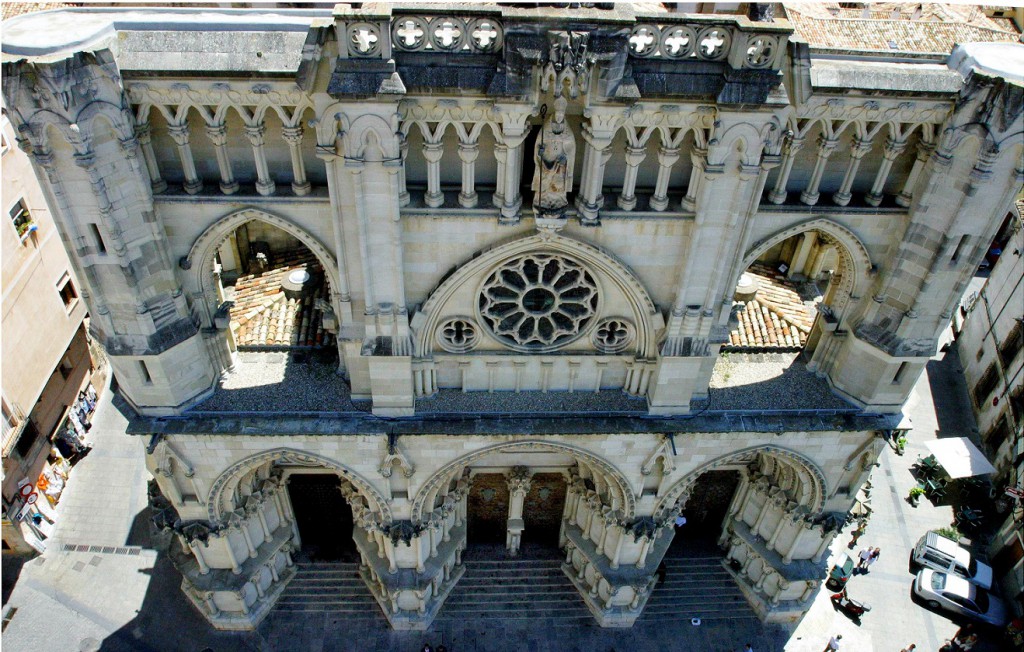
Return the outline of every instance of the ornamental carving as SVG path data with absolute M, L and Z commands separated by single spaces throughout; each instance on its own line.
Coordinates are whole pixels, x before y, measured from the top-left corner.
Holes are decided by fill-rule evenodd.
M 444 322 L 437 328 L 437 340 L 442 349 L 451 353 L 464 353 L 474 348 L 480 342 L 480 329 L 473 319 L 462 317 L 457 317 Z
M 554 350 L 578 338 L 592 321 L 598 306 L 598 289 L 594 276 L 580 264 L 564 256 L 545 254 L 529 254 L 506 262 L 488 276 L 479 294 L 478 307 L 483 321 L 496 338 L 514 349 L 533 352 Z
M 620 353 L 632 344 L 635 339 L 635 329 L 632 323 L 622 318 L 610 318 L 600 322 L 592 333 L 591 339 L 596 349 L 602 353 L 611 354 Z

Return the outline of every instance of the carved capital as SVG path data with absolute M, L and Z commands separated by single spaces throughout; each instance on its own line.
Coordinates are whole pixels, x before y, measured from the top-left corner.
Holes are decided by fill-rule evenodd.
M 289 145 L 295 146 L 299 146 L 302 141 L 304 132 L 302 126 L 294 126 L 290 127 L 283 127 L 282 132 L 282 136 Z
M 264 146 L 266 129 L 265 123 L 257 123 L 257 125 L 245 126 L 245 133 L 250 142 L 253 147 L 260 147 Z
M 174 141 L 179 146 L 185 146 L 189 144 L 190 140 L 190 132 L 189 127 L 186 123 L 181 125 L 169 125 L 168 128 L 169 134 Z
M 510 472 L 507 480 L 509 491 L 514 494 L 519 493 L 525 494 L 529 491 L 531 484 L 531 473 L 528 467 L 522 466 L 514 466 Z
M 206 134 L 214 145 L 218 147 L 226 146 L 227 134 L 226 125 L 222 124 L 218 125 L 210 125 L 206 127 Z

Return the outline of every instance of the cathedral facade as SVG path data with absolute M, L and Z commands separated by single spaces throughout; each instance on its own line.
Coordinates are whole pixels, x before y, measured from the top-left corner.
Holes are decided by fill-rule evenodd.
M 4 28 L 3 93 L 21 148 L 31 153 L 91 314 L 90 329 L 106 350 L 155 479 L 154 502 L 190 601 L 219 629 L 252 629 L 275 606 L 305 558 L 349 554 L 359 560 L 359 574 L 393 628 L 423 629 L 442 611 L 474 548 L 514 557 L 532 546 L 556 552 L 580 599 L 602 626 L 628 627 L 643 613 L 663 558 L 703 531 L 721 551 L 723 565 L 758 615 L 768 621 L 798 620 L 825 578 L 825 556 L 889 434 L 903 427 L 901 409 L 1022 182 L 1022 79 L 1006 73 L 1024 45 L 962 45 L 944 60 L 888 60 L 851 51 L 819 55 L 785 21 L 594 8 L 573 11 L 468 5 L 460 10 L 340 5 L 332 11 L 64 10 L 20 17 Z M 747 317 L 757 284 L 788 284 L 813 309 L 806 322 L 763 296 L 755 323 Z

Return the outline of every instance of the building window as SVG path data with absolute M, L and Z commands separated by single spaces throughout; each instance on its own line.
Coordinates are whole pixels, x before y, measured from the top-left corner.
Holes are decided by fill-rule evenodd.
M 1010 427 L 1005 415 L 1002 415 L 997 422 L 984 436 L 985 442 L 991 447 L 992 451 L 998 451 L 1001 446 L 1005 443 L 1011 434 Z
M 97 244 L 97 251 L 101 254 L 106 254 L 107 250 L 103 239 L 98 226 L 93 222 L 90 226 L 95 240 Z
M 74 366 L 71 361 L 69 354 L 65 354 L 58 365 L 58 370 L 64 380 L 70 376 L 74 368 Z
M 893 378 L 892 383 L 894 385 L 898 385 L 901 383 L 906 371 L 908 364 L 907 362 L 902 362 L 896 372 Z
M 30 419 L 26 423 L 18 439 L 15 449 L 20 457 L 25 458 L 29 454 L 39 437 L 39 432 L 35 425 Z
M 986 399 L 996 387 L 998 383 L 998 372 L 993 362 L 984 372 L 975 386 L 973 391 L 973 395 L 975 403 L 978 407 L 982 407 Z
M 73 284 L 68 274 L 66 272 L 58 282 L 57 287 L 60 295 L 67 311 L 70 312 L 74 307 L 77 302 L 78 296 Z
M 998 348 L 999 357 L 1004 369 L 1008 368 L 1018 353 L 1024 348 L 1022 325 L 1022 321 L 1016 321 L 1013 327 Z
M 19 200 L 10 210 L 10 217 L 15 227 L 19 237 L 25 238 L 30 233 L 36 230 L 37 226 L 32 219 L 30 214 L 23 200 Z
M 152 378 L 149 370 L 147 365 L 145 361 L 139 360 L 139 368 L 145 384 L 152 384 Z

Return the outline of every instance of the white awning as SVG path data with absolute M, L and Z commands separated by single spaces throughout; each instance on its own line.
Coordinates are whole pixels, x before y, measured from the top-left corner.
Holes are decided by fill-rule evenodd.
M 995 469 L 982 452 L 969 440 L 963 437 L 947 438 L 924 442 L 938 462 L 952 479 L 995 473 Z

